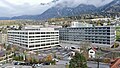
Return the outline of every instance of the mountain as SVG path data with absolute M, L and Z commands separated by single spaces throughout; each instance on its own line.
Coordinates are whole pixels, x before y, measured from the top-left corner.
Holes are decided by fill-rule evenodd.
M 112 2 L 103 6 L 99 7 L 99 11 L 112 13 L 115 12 L 120 12 L 120 0 L 113 0 Z
M 10 18 L 11 20 L 20 19 L 34 19 L 38 20 L 40 17 L 39 16 L 41 15 L 24 15 L 20 16 L 15 16 Z
M 74 8 L 69 7 L 65 7 L 61 8 L 62 7 L 58 8 L 60 7 L 53 7 L 49 9 L 40 15 L 40 19 L 45 19 L 59 17 L 70 16 L 77 15 L 82 13 L 86 13 L 95 11 L 96 9 L 96 7 L 92 5 L 88 5 L 82 4 Z
M 10 20 L 10 18 L 8 17 L 0 17 L 0 20 Z
M 97 8 L 95 6 L 91 5 L 80 4 L 79 6 L 73 8 L 71 7 L 62 7 L 64 8 L 58 7 L 53 7 L 49 9 L 40 15 L 29 15 L 17 16 L 10 18 L 13 19 L 46 19 L 59 17 L 70 16 L 79 15 L 83 13 L 90 13 L 96 10 Z
M 82 14 L 91 13 L 96 13 L 94 12 L 103 13 L 115 13 L 120 12 L 120 0 L 113 0 L 113 1 L 105 5 L 100 7 L 96 7 L 93 5 L 91 5 L 81 4 L 76 7 L 69 7 L 65 5 L 63 8 L 62 4 L 57 4 L 54 6 L 50 8 L 41 14 L 37 15 L 29 15 L 15 16 L 11 18 L 8 18 L 4 17 L 0 18 L 1 19 L 6 19 L 4 20 L 9 19 L 13 19 L 11 20 L 18 19 L 30 19 L 41 20 L 46 19 L 59 17 L 70 16 L 74 16 Z M 57 0 L 53 0 L 53 2 L 59 1 Z

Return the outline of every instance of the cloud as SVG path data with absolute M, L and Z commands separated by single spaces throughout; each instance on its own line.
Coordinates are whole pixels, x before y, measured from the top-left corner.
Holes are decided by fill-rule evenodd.
M 47 10 L 48 9 L 53 6 L 57 6 L 55 5 L 62 7 L 66 6 L 71 7 L 75 7 L 79 5 L 80 4 L 84 4 L 95 5 L 97 7 L 104 5 L 114 0 L 21 0 L 23 1 L 19 0 L 0 0 L 0 14 L 1 12 L 0 17 L 7 17 L 7 16 L 9 17 L 23 15 L 35 15 L 40 14 Z
M 0 5 L 1 3 L 0 7 L 1 9 L 0 10 L 1 14 L 0 17 L 5 17 L 9 16 L 9 17 L 23 15 L 34 15 L 43 13 L 44 11 L 53 6 L 51 5 L 53 4 L 45 5 L 40 5 L 41 2 L 36 4 L 32 4 L 28 2 L 18 4 L 16 3 L 12 3 L 6 0 L 0 0 Z M 32 1 L 33 1 L 34 0 L 32 0 Z
M 59 2 L 57 2 L 63 6 L 74 7 L 75 7 L 81 4 L 93 5 L 97 7 L 99 7 L 111 2 L 112 1 L 114 0 L 59 0 Z

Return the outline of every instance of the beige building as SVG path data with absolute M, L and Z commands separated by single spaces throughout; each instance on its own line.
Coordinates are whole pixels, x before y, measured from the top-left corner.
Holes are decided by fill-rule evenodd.
M 7 34 L 1 33 L 0 34 L 0 44 L 8 43 L 7 42 Z

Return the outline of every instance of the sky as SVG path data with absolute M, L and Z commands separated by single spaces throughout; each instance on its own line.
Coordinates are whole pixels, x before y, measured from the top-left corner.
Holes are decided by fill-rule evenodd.
M 91 4 L 97 7 L 104 5 L 114 0 L 0 0 L 0 17 L 10 17 L 14 16 L 27 15 L 35 15 L 43 13 L 45 11 L 50 8 L 59 4 L 61 4 L 58 6 L 63 7 L 67 5 L 69 7 L 75 7 L 79 5 L 80 4 Z M 51 1 L 55 1 L 54 3 Z

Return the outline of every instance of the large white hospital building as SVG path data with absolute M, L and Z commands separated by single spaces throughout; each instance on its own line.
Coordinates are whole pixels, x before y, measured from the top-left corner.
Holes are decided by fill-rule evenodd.
M 38 28 L 34 27 L 25 27 L 24 29 L 18 30 L 9 30 L 8 33 L 8 44 L 11 45 L 16 45 L 25 49 L 36 51 L 37 50 L 41 50 L 50 49 L 52 47 L 60 45 L 59 44 L 59 31 L 54 29 L 55 28 L 42 28 L 36 27 Z

